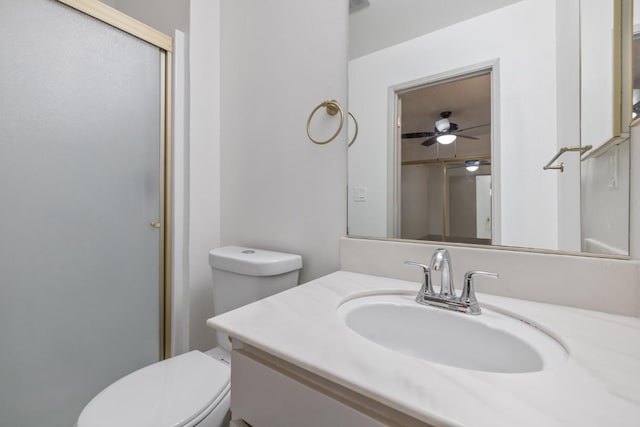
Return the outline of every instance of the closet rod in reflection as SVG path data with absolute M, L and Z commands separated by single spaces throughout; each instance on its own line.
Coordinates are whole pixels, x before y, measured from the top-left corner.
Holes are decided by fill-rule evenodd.
M 477 155 L 473 156 L 463 156 L 444 158 L 427 159 L 419 160 L 412 160 L 404 161 L 400 164 L 403 166 L 411 165 L 428 164 L 451 163 L 456 162 L 460 162 L 468 160 L 490 160 L 492 156 L 488 155 Z

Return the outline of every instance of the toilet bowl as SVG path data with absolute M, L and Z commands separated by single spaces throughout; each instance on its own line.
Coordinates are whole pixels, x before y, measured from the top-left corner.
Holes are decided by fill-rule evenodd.
M 97 395 L 85 406 L 76 423 L 77 427 L 218 427 L 230 425 L 230 347 L 227 335 L 217 333 L 220 346 L 206 352 L 192 351 L 153 364 L 138 370 L 113 383 Z M 214 314 L 220 314 L 295 286 L 298 280 L 298 272 L 302 265 L 301 257 L 297 255 L 232 246 L 210 250 L 209 259 L 212 270 L 214 305 Z

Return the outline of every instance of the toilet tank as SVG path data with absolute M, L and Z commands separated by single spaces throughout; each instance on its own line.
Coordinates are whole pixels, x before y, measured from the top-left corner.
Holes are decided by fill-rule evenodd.
M 302 266 L 302 260 L 300 255 L 234 246 L 228 246 L 210 250 L 209 255 L 209 261 L 212 271 L 214 315 L 218 315 L 258 300 L 291 288 L 297 285 L 299 271 Z M 227 334 L 217 332 L 218 343 L 229 351 L 230 347 Z

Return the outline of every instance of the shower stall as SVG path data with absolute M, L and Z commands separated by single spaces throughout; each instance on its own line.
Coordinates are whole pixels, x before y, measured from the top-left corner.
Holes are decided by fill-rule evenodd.
M 84 405 L 105 386 L 132 371 L 161 359 L 165 355 L 168 294 L 167 231 L 169 126 L 168 112 L 171 53 L 171 39 L 93 0 L 1 0 L 0 5 L 0 34 L 4 44 L 0 62 L 0 283 L 0 425 L 16 427 L 71 426 Z

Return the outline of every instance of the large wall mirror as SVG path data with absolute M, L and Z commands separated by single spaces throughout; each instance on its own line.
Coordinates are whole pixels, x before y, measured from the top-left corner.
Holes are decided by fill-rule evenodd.
M 632 28 L 640 28 L 632 18 L 632 3 L 626 0 L 402 0 L 361 0 L 350 2 L 349 110 L 358 122 L 358 137 L 349 149 L 348 234 L 354 236 L 478 244 L 626 256 L 629 252 L 629 126 L 633 112 L 640 115 L 640 89 L 631 92 Z

